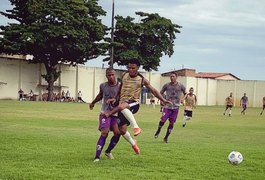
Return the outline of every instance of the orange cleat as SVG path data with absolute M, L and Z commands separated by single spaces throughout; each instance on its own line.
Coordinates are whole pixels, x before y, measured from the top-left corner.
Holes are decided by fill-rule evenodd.
M 132 147 L 136 154 L 140 154 L 140 150 L 137 144 L 137 141 L 135 140 L 134 139 L 135 143 Z
M 134 128 L 134 136 L 136 136 L 140 134 L 142 130 L 140 129 L 142 128 Z

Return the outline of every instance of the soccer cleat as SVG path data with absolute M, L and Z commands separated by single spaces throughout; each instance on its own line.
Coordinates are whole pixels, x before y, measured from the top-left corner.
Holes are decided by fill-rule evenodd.
M 186 125 L 186 123 L 181 126 L 183 127 L 187 126 Z
M 163 139 L 164 143 L 168 143 L 168 139 L 166 138 Z
M 114 156 L 110 153 L 105 152 L 105 156 L 106 154 L 107 158 L 112 159 L 114 159 Z
M 142 128 L 134 128 L 134 136 L 136 136 L 140 134 L 142 130 L 140 129 Z
M 140 150 L 137 144 L 137 142 L 138 141 L 134 140 L 135 143 L 132 147 L 134 151 L 136 154 L 140 154 Z
M 95 158 L 93 162 L 99 162 L 101 160 L 99 158 Z
M 225 113 L 222 114 L 225 115 Z

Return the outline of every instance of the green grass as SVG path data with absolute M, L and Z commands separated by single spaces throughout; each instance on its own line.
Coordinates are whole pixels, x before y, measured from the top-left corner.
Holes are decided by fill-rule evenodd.
M 246 116 L 240 116 L 240 108 L 234 108 L 232 117 L 222 115 L 224 107 L 219 106 L 207 107 L 198 107 L 194 112 L 193 120 L 183 129 L 181 125 L 183 114 L 183 107 L 182 107 L 177 121 L 167 144 L 162 142 L 167 126 L 167 122 L 164 126 L 158 139 L 153 138 L 160 116 L 159 107 L 153 108 L 142 105 L 140 110 L 136 115 L 137 121 L 144 131 L 137 138 L 138 144 L 141 149 L 141 155 L 136 156 L 129 145 L 122 137 L 117 147 L 113 150 L 114 160 L 110 160 L 102 155 L 99 163 L 93 163 L 96 143 L 99 137 L 98 126 L 98 116 L 100 105 L 98 104 L 93 111 L 88 110 L 88 104 L 37 102 L 24 102 L 0 100 L 0 179 L 109 179 L 203 179 L 246 179 L 263 180 L 265 172 L 265 115 L 259 116 L 260 108 L 248 108 Z M 244 160 L 239 166 L 234 166 L 228 163 L 227 156 L 233 150 L 238 150 L 243 154 Z M 111 134 L 110 135 L 104 149 L 108 144 Z

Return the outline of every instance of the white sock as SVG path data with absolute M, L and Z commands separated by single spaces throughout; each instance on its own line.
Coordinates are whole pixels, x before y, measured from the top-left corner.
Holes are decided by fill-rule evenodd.
M 125 109 L 120 112 L 125 116 L 125 118 L 132 124 L 130 125 L 134 128 L 139 128 L 139 127 L 132 113 L 129 109 L 125 108 Z
M 126 133 L 122 136 L 133 146 L 135 143 L 134 139 L 133 139 L 128 131 L 126 131 Z
M 185 116 L 184 115 L 182 124 L 186 124 L 186 122 L 187 116 Z

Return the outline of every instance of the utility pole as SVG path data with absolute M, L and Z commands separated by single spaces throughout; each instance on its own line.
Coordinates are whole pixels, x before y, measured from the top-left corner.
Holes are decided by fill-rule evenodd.
M 112 5 L 112 14 L 111 29 L 111 42 L 110 57 L 110 67 L 113 68 L 113 63 L 114 49 L 113 42 L 114 44 L 114 0 L 113 0 Z

